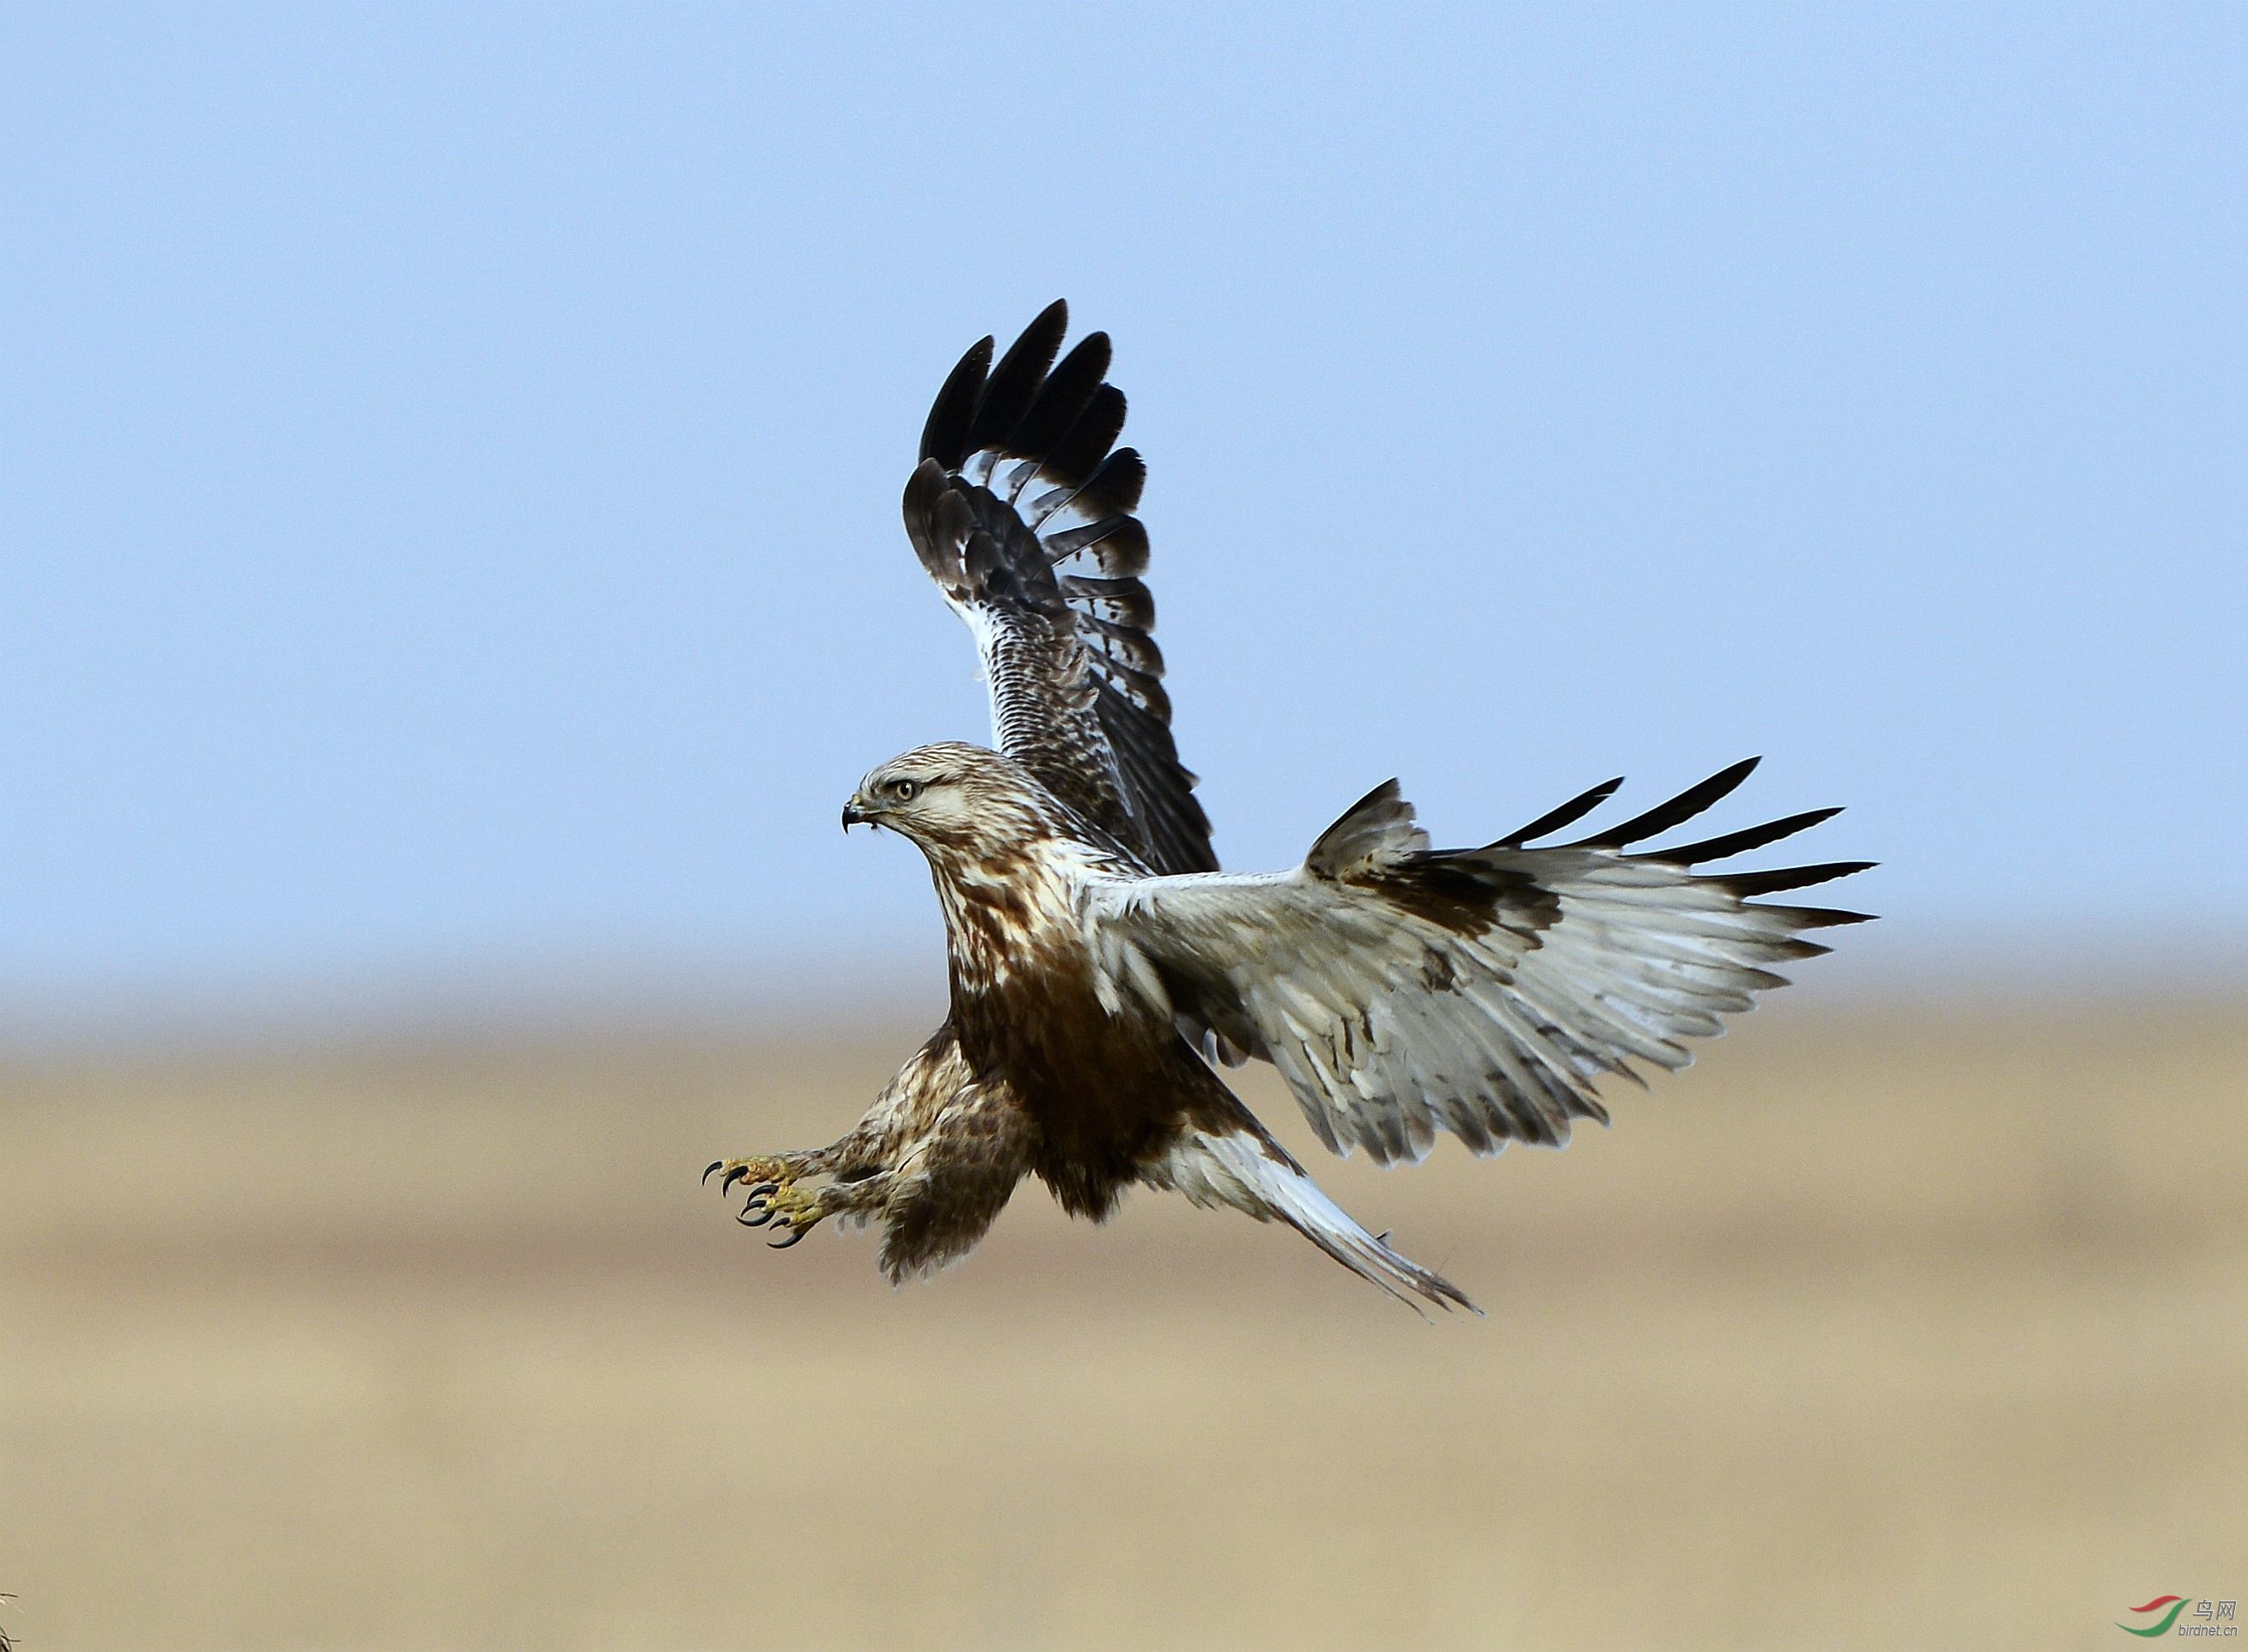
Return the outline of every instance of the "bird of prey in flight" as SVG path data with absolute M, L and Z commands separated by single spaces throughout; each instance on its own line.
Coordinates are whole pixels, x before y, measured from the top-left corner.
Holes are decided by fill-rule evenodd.
M 1754 765 L 1744 761 L 1625 821 L 1561 844 L 1537 845 L 1595 811 L 1621 783 L 1606 781 L 1480 848 L 1435 849 L 1393 781 L 1374 788 L 1321 833 L 1299 867 L 1277 874 L 1219 872 L 1208 821 L 1175 745 L 1148 586 L 1141 456 L 1117 447 L 1126 400 L 1107 380 L 1111 343 L 1097 332 L 1061 354 L 1068 313 L 1057 301 L 994 363 L 990 337 L 968 350 L 936 396 L 902 500 L 908 535 L 925 570 L 975 638 L 990 690 L 996 749 L 946 742 L 916 748 L 872 770 L 842 810 L 842 822 L 893 829 L 925 853 L 948 929 L 950 1013 L 853 1128 L 828 1147 L 718 1161 L 722 1190 L 746 1183 L 744 1221 L 792 1245 L 827 1217 L 884 1228 L 880 1265 L 893 1281 L 933 1271 L 973 1248 L 1026 1174 L 1038 1176 L 1068 1212 L 1100 1220 L 1135 1183 L 1283 1224 L 1401 1300 L 1472 1306 L 1458 1289 L 1364 1229 L 1330 1200 L 1219 1077 L 1218 1067 L 1260 1059 L 1276 1066 L 1326 1148 L 1389 1162 L 1421 1159 L 1443 1131 L 1485 1155 L 1514 1141 L 1559 1147 L 1578 1119 L 1607 1120 L 1594 1080 L 1688 1065 L 1686 1045 L 1783 981 L 1770 966 L 1826 950 L 1799 935 L 1862 915 L 1756 899 L 1848 875 L 1865 861 L 1724 874 L 1696 869 L 1777 842 L 1837 812 L 1820 809 L 1673 847 L 1644 847 L 1731 792 Z

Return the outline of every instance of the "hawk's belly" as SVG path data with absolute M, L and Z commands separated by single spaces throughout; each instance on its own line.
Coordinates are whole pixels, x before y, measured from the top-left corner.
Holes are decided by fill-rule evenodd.
M 954 1011 L 963 1053 L 979 1073 L 999 1076 L 1014 1089 L 1038 1129 L 1039 1145 L 1032 1167 L 1073 1213 L 1102 1217 L 1145 1167 L 1162 1158 L 1187 1124 L 1227 1093 L 1168 1022 L 1133 1010 L 1113 1015 L 1096 1000 L 1089 964 L 1080 956 L 1010 970 L 1004 982 L 974 991 L 956 985 Z

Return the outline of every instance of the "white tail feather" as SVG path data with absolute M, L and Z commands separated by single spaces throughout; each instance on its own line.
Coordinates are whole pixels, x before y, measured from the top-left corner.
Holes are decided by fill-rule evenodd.
M 1448 1309 L 1455 1305 L 1482 1313 L 1451 1283 L 1402 1256 L 1347 1215 L 1277 1147 L 1246 1133 L 1210 1134 L 1196 1130 L 1184 1138 L 1148 1176 L 1153 1184 L 1179 1192 L 1197 1206 L 1237 1209 L 1261 1221 L 1281 1220 L 1338 1262 L 1417 1309 L 1416 1296 Z

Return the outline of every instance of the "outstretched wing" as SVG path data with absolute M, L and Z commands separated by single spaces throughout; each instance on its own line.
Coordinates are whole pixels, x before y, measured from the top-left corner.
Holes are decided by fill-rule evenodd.
M 1439 1129 L 1454 1132 L 1478 1154 L 1498 1151 L 1509 1138 L 1559 1146 L 1575 1118 L 1607 1119 L 1591 1081 L 1609 1072 L 1637 1080 L 1633 1058 L 1675 1070 L 1691 1059 L 1681 1039 L 1718 1033 L 1721 1016 L 1750 1009 L 1752 993 L 1785 984 L 1767 966 L 1827 951 L 1799 932 L 1862 919 L 1856 912 L 1756 902 L 1752 897 L 1843 877 L 1871 863 L 1837 863 L 1716 875 L 1692 869 L 1782 840 L 1839 812 L 1820 810 L 1676 848 L 1624 853 L 1701 812 L 1746 778 L 1751 758 L 1622 825 L 1564 847 L 1524 847 L 1588 813 L 1616 789 L 1612 780 L 1484 849 L 1433 851 L 1393 781 L 1370 794 L 1323 833 L 1301 867 L 1289 874 L 1117 880 L 1093 886 L 1086 915 L 1114 1010 L 1132 993 L 1159 1011 L 1197 1022 L 1277 1066 L 1327 1147 L 1343 1154 L 1361 1144 L 1380 1162 L 1423 1156 Z
M 1133 449 L 1112 449 L 1126 417 L 1123 394 L 1105 381 L 1111 350 L 1105 333 L 1091 333 L 1057 362 L 1068 321 L 1061 301 L 1044 312 L 992 367 L 992 339 L 981 339 L 955 367 L 932 408 L 903 503 L 908 532 L 923 565 L 977 639 L 991 696 L 996 745 L 1026 766 L 1052 793 L 1162 873 L 1215 870 L 1209 823 L 1175 750 L 1150 595 L 1141 579 L 1149 555 L 1146 531 L 1135 516 L 1146 468 Z

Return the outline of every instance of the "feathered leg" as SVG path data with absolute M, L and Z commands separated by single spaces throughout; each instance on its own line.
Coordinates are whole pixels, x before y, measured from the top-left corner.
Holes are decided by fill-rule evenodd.
M 969 1253 L 990 1226 L 1030 1167 L 1036 1129 L 1015 1097 L 1003 1086 L 989 1083 L 963 1086 L 941 1110 L 926 1134 L 876 1190 L 869 1189 L 860 1209 L 887 1227 L 879 1265 L 892 1283 L 931 1273 Z
M 930 1077 L 958 1061 L 956 1045 L 948 1023 L 908 1060 L 861 1119 L 839 1140 L 823 1148 L 744 1156 L 713 1162 L 703 1172 L 703 1182 L 719 1174 L 722 1195 L 741 1182 L 749 1196 L 738 1218 L 745 1226 L 763 1226 L 788 1217 L 810 1217 L 798 1203 L 798 1184 L 807 1177 L 833 1176 L 841 1183 L 878 1174 L 896 1163 L 909 1141 L 922 1131 L 915 1114 L 924 1107 Z M 818 1217 L 785 1224 L 775 1244 L 782 1249 L 801 1238 Z
M 880 1222 L 888 1228 L 880 1264 L 893 1282 L 932 1272 L 971 1250 L 1004 1205 L 1030 1163 L 1034 1128 L 1011 1093 L 1000 1085 L 972 1082 L 949 1025 L 910 1059 L 853 1131 L 826 1148 L 718 1162 L 704 1176 L 723 1171 L 722 1189 L 745 1182 L 748 1200 L 739 1219 L 749 1226 L 773 1226 L 775 1248 L 788 1248 L 831 1216 L 848 1225 Z

